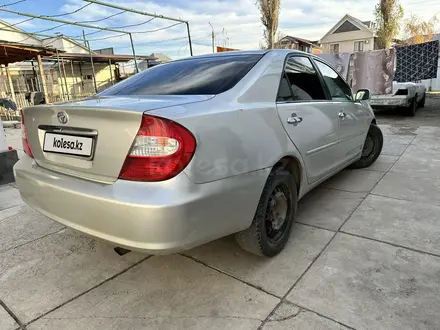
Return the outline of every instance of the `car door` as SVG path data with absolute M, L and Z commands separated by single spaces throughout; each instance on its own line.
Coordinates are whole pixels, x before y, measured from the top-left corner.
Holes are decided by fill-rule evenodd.
M 338 109 L 339 126 L 338 149 L 338 153 L 341 163 L 345 163 L 358 156 L 362 150 L 369 125 L 367 122 L 367 112 L 364 106 L 359 102 L 354 102 L 353 95 L 351 89 L 345 81 L 339 75 L 335 70 L 325 63 L 319 60 L 313 59 L 321 75 L 333 103 Z
M 321 80 L 308 56 L 296 55 L 287 56 L 279 87 L 277 99 L 277 110 L 284 129 L 301 154 L 304 162 L 308 180 L 310 184 L 321 179 L 334 170 L 338 162 L 336 155 L 338 139 L 338 129 L 339 121 L 338 116 L 339 108 L 332 105 L 324 91 Z

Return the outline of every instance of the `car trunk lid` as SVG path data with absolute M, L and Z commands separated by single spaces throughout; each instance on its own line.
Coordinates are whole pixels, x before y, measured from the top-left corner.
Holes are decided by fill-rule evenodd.
M 39 166 L 75 177 L 106 183 L 111 183 L 118 179 L 123 164 L 139 129 L 143 113 L 161 108 L 203 101 L 210 98 L 209 96 L 184 96 L 123 97 L 110 97 L 92 98 L 75 102 L 31 107 L 23 109 L 29 143 L 35 160 Z

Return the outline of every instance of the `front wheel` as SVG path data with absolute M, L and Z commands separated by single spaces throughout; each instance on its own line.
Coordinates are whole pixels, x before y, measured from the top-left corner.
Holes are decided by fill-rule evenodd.
M 285 246 L 289 238 L 291 232 L 297 205 L 297 187 L 293 175 L 281 167 L 272 171 L 268 178 L 262 194 L 251 226 L 247 229 L 235 235 L 237 243 L 245 250 L 251 253 L 262 256 L 272 257 L 278 254 Z
M 424 92 L 423 97 L 418 106 L 421 108 L 424 108 L 425 106 L 426 96 L 426 92 L 425 94 Z
M 361 157 L 358 161 L 351 165 L 352 168 L 365 168 L 370 166 L 376 161 L 380 154 L 383 146 L 383 135 L 379 127 L 375 124 L 371 123 L 363 148 Z
M 417 99 L 417 95 L 415 95 L 414 98 L 411 99 L 409 107 L 407 108 L 407 112 L 408 116 L 414 117 L 416 113 L 417 109 L 417 104 L 418 106 Z

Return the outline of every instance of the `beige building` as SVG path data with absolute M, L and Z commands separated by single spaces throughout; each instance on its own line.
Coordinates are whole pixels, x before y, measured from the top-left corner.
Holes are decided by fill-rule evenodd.
M 374 44 L 375 36 L 373 22 L 367 21 L 362 21 L 350 15 L 347 14 L 321 38 L 320 42 L 323 53 L 327 53 L 352 52 L 374 50 Z

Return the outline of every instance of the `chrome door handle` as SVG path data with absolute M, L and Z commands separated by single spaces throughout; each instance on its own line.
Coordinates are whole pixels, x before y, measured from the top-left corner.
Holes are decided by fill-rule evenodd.
M 342 112 L 341 112 L 337 115 L 341 118 L 345 118 L 346 117 L 346 113 Z
M 296 125 L 302 122 L 303 119 L 295 114 L 292 114 L 292 116 L 288 118 L 287 119 L 287 123 Z

